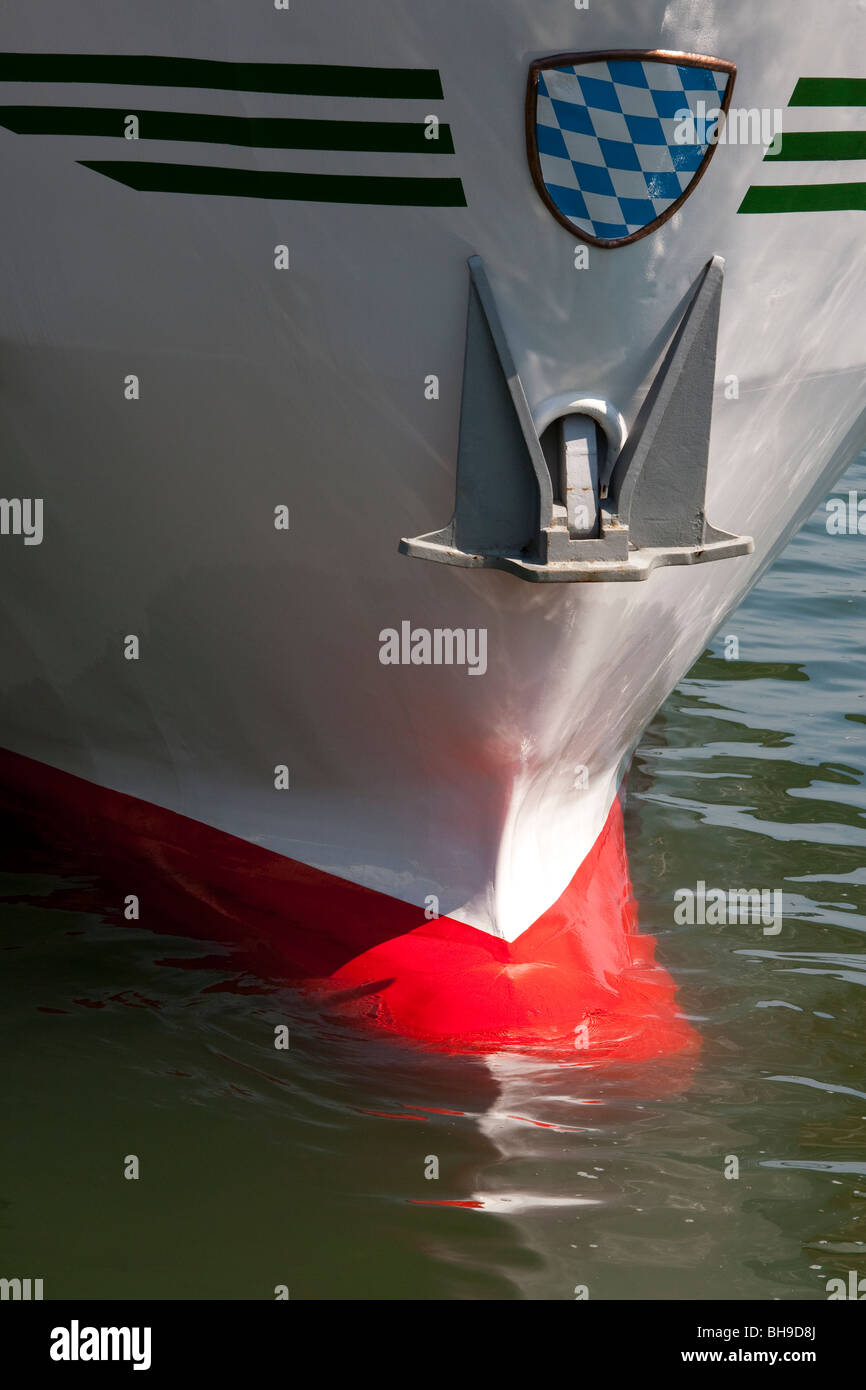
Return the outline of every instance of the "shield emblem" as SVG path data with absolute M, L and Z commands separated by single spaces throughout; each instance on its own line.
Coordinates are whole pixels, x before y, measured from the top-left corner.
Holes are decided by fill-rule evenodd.
M 531 63 L 527 95 L 527 148 L 532 175 L 543 201 L 562 226 L 584 241 L 603 248 L 626 245 L 646 236 L 671 217 L 696 187 L 716 147 L 717 135 L 729 107 L 736 71 L 735 64 L 709 57 L 662 51 L 613 51 L 578 54 L 561 54 Z

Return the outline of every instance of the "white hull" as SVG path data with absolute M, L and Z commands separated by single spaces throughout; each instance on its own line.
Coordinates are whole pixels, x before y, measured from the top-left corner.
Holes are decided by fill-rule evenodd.
M 698 190 L 661 230 L 620 251 L 591 250 L 588 270 L 574 269 L 574 243 L 533 191 L 523 143 L 523 88 L 530 59 L 563 50 L 657 47 L 711 54 L 737 62 L 736 104 L 785 109 L 787 125 L 840 125 L 840 112 L 786 111 L 799 76 L 860 77 L 866 14 L 845 0 L 825 5 L 820 27 L 798 22 L 782 0 L 691 5 L 652 0 L 572 12 L 558 0 L 365 6 L 343 1 L 286 14 L 225 4 L 176 7 L 162 1 L 107 21 L 101 5 L 67 5 L 51 26 L 26 10 L 7 19 L 5 47 L 30 52 L 177 54 L 216 59 L 438 67 L 457 155 L 436 161 L 464 182 L 466 209 L 359 206 L 136 192 L 82 167 L 76 160 L 145 157 L 106 139 L 0 134 L 6 195 L 1 424 L 4 494 L 45 499 L 45 539 L 37 548 L 2 537 L 2 720 L 6 747 L 420 906 L 434 894 L 443 913 L 513 941 L 559 897 L 601 831 L 630 750 L 659 706 L 760 572 L 866 441 L 862 213 L 849 211 L 746 217 L 737 211 L 750 184 L 863 178 L 861 164 L 763 167 L 761 146 L 720 148 Z M 755 554 L 692 568 L 658 569 L 643 583 L 530 585 L 503 573 L 436 566 L 398 555 L 397 542 L 445 523 L 453 500 L 467 285 L 466 258 L 483 257 L 531 405 L 564 391 L 610 398 L 631 422 L 699 270 L 714 253 L 726 258 L 707 502 L 713 524 L 755 538 Z M 169 90 L 147 93 L 6 83 L 5 103 L 107 103 L 164 110 L 417 120 L 420 103 Z M 382 666 L 378 633 L 405 620 L 421 628 L 486 628 L 488 671 L 476 679 L 459 667 Z M 348 174 L 359 168 L 356 154 L 155 144 L 149 160 Z M 365 174 L 428 174 L 426 155 L 365 155 Z M 141 636 L 141 660 L 123 660 L 125 635 Z M 289 765 L 292 790 L 274 790 L 275 765 Z M 124 377 L 140 376 L 141 400 L 124 401 Z M 290 532 L 272 528 L 277 505 L 291 507 Z M 274 270 L 274 246 L 289 245 L 291 270 Z M 424 379 L 440 376 L 440 400 L 424 400 Z

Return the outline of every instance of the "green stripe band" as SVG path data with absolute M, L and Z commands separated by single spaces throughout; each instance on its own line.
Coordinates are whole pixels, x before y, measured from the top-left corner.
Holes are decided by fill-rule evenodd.
M 86 167 L 128 187 L 141 191 L 205 194 L 316 202 L 439 207 L 466 207 L 466 201 L 460 178 L 433 178 L 349 176 L 257 171 L 158 163 L 103 161 L 79 161 Z
M 433 153 L 454 154 L 454 149 L 449 125 L 439 125 L 439 139 L 426 139 L 424 122 L 390 122 L 244 117 L 99 108 L 0 106 L 0 125 L 20 134 L 76 135 L 123 138 L 126 118 L 131 114 L 139 116 L 139 139 L 227 144 L 263 148 Z
M 229 62 L 171 57 L 51 54 L 0 54 L 0 81 L 23 82 L 64 82 L 197 88 L 309 95 L 440 100 L 443 95 L 439 72 L 434 69 L 411 69 L 299 64 Z
M 803 186 L 799 185 L 755 186 L 750 188 L 738 210 L 739 213 L 773 213 L 823 211 L 866 210 L 866 183 L 850 182 Z
M 765 160 L 770 162 L 866 159 L 866 131 L 840 131 L 836 132 L 801 132 L 782 134 L 779 154 L 766 153 Z
M 866 78 L 801 78 L 797 83 L 789 104 L 791 106 L 857 106 L 866 104 Z

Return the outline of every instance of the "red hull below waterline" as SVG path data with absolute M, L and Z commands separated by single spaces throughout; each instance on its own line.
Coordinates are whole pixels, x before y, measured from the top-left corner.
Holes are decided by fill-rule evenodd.
M 231 946 L 233 967 L 268 981 L 290 982 L 312 993 L 329 1008 L 373 1028 L 446 1052 L 495 1052 L 511 1048 L 567 1058 L 574 1062 L 637 1061 L 698 1048 L 697 1034 L 677 1012 L 673 979 L 654 959 L 655 938 L 639 933 L 626 860 L 620 802 L 615 799 L 603 831 L 560 899 L 512 943 L 447 917 L 427 921 L 422 909 L 280 855 L 189 818 L 9 752 L 0 752 L 0 802 L 26 835 L 41 842 L 42 868 L 94 878 L 95 889 L 63 895 L 60 905 L 96 909 L 108 920 L 124 924 L 123 901 L 132 893 L 139 899 L 141 928 Z

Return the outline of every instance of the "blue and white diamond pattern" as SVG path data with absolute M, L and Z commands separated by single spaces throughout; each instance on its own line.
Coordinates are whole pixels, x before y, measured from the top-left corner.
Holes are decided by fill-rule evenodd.
M 675 133 L 687 108 L 697 120 L 703 110 L 708 116 L 722 105 L 729 77 L 723 70 L 647 59 L 613 59 L 540 71 L 538 81 L 536 136 L 543 180 L 552 202 L 576 229 L 606 242 L 624 239 L 662 216 L 690 185 L 708 152 L 708 143 L 695 138 L 687 144 L 676 141 Z M 695 136 L 704 133 L 697 123 Z

